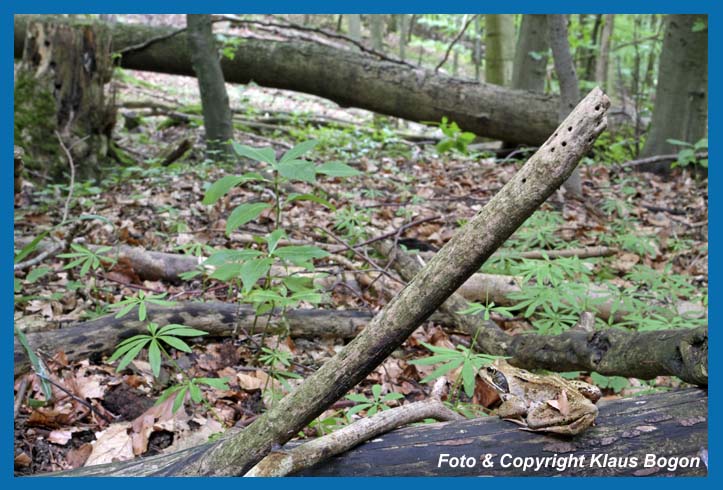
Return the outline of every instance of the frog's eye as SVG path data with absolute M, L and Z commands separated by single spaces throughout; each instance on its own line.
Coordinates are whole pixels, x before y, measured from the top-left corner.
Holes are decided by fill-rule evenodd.
M 509 391 L 509 386 L 506 378 L 504 374 L 498 370 L 492 367 L 487 367 L 487 371 L 490 378 L 493 383 L 503 392 L 508 393 Z

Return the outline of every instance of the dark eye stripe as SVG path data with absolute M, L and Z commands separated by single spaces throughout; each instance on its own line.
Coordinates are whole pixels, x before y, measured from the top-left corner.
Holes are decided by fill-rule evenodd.
M 488 366 L 487 370 L 493 383 L 501 390 L 506 393 L 509 393 L 509 386 L 506 378 L 504 374 L 496 369 Z

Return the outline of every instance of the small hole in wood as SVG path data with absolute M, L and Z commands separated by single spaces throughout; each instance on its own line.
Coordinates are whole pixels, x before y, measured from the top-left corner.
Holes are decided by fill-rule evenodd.
M 563 147 L 567 145 L 568 144 L 564 141 L 563 140 L 562 145 Z
M 550 151 L 553 152 L 554 152 L 555 148 L 553 146 Z
M 594 139 L 593 135 L 592 137 L 591 135 L 588 139 L 589 142 L 592 142 Z
M 571 132 L 573 128 L 571 125 L 569 128 L 568 126 L 568 131 Z
M 51 46 L 49 45 L 51 44 L 49 40 L 45 40 L 44 42 L 44 46 L 47 47 Z
M 598 106 L 595 106 L 595 110 L 598 111 L 600 109 L 600 105 L 596 105 Z
M 523 184 L 526 183 L 526 178 L 523 178 L 522 181 Z
M 557 137 L 557 133 L 556 132 L 553 136 L 553 138 Z

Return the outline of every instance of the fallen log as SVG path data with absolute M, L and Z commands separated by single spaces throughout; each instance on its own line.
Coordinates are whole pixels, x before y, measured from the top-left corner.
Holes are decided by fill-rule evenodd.
M 285 313 L 285 322 L 281 323 L 275 316 L 270 322 L 267 314 L 254 321 L 254 311 L 251 306 L 217 302 L 201 303 L 188 302 L 169 307 L 149 305 L 147 309 L 148 320 L 142 322 L 138 320 L 136 310 L 121 318 L 110 315 L 69 327 L 26 334 L 30 346 L 35 350 L 51 356 L 62 350 L 70 362 L 87 358 L 100 362 L 104 355 L 110 355 L 121 341 L 145 331 L 149 320 L 162 325 L 173 323 L 182 324 L 208 332 L 213 337 L 230 337 L 235 331 L 250 335 L 265 331 L 272 334 L 288 333 L 291 337 L 352 339 L 369 321 L 372 314 L 355 310 L 292 310 Z M 28 371 L 29 363 L 26 352 L 16 337 L 14 347 L 15 376 Z
M 707 476 L 707 390 L 687 389 L 678 391 L 598 403 L 600 410 L 595 427 L 572 439 L 523 431 L 510 422 L 501 421 L 496 417 L 441 423 L 398 429 L 302 472 L 296 476 L 624 476 Z M 510 462 L 516 457 L 529 458 L 556 458 L 557 464 L 551 462 L 536 470 L 501 466 L 501 461 Z M 471 468 L 438 463 L 442 454 L 448 454 L 450 458 L 466 456 L 475 459 L 475 466 Z M 649 453 L 657 459 L 665 457 L 672 467 L 643 466 Z M 560 468 L 565 464 L 585 457 L 579 466 Z M 493 467 L 484 467 L 484 456 L 490 454 Z M 689 458 L 690 466 L 683 468 L 684 458 Z M 676 462 L 682 466 L 671 469 Z M 632 458 L 636 458 L 638 464 L 632 464 Z
M 315 95 L 329 99 L 343 106 L 352 106 L 415 121 L 440 121 L 444 116 L 456 122 L 461 128 L 479 135 L 511 142 L 537 145 L 545 141 L 558 125 L 558 97 L 455 78 L 420 68 L 412 68 L 407 64 L 384 60 L 364 52 L 297 38 L 266 35 L 267 39 L 229 36 L 239 43 L 233 58 L 223 57 L 221 62 L 225 80 L 231 83 L 248 83 L 252 81 L 262 86 L 291 90 Z M 121 52 L 131 47 L 139 47 L 123 53 L 119 64 L 126 68 L 189 76 L 194 76 L 184 32 L 173 35 L 178 29 L 116 23 L 107 26 L 112 34 L 114 52 Z M 55 24 L 67 24 L 73 20 L 29 15 L 16 15 L 14 19 L 15 31 L 15 54 L 18 58 L 22 53 L 27 27 L 30 22 L 51 22 Z M 147 42 L 159 38 L 157 42 Z
M 600 410 L 594 427 L 573 438 L 520 430 L 516 424 L 495 417 L 439 423 L 397 429 L 300 473 L 295 476 L 594 476 L 670 476 L 707 476 L 708 423 L 707 390 L 687 389 L 677 391 L 597 403 Z M 208 450 L 208 444 L 169 454 L 54 473 L 46 476 L 139 476 L 151 474 L 171 463 L 198 459 Z M 518 467 L 502 467 L 501 462 L 504 455 L 527 458 L 557 458 L 541 468 L 524 471 Z M 473 468 L 438 464 L 442 453 L 453 457 L 470 456 L 477 462 Z M 679 466 L 673 470 L 658 466 L 643 467 L 647 454 L 666 459 L 670 463 L 680 463 L 687 457 L 688 466 Z M 583 458 L 583 463 L 559 470 L 560 466 L 571 460 Z M 176 465 L 166 476 L 180 475 L 183 467 Z M 483 464 L 486 455 L 491 455 L 492 467 L 486 468 Z M 294 441 L 280 450 L 297 448 L 302 444 Z M 503 461 L 512 462 L 509 456 Z M 233 433 L 223 439 L 233 438 Z
M 476 340 L 475 349 L 486 354 L 511 356 L 511 364 L 528 369 L 546 369 L 559 372 L 580 370 L 597 372 L 601 374 L 650 379 L 662 374 L 677 376 L 689 383 L 706 386 L 708 382 L 708 327 L 640 332 L 616 328 L 596 330 L 592 328 L 574 328 L 559 335 L 540 335 L 532 333 L 525 333 L 512 336 L 503 331 L 493 322 L 483 321 L 478 317 L 458 314 L 466 305 L 466 299 L 459 293 L 453 293 L 440 307 L 440 312 L 465 331 Z M 394 257 L 393 267 L 403 279 L 408 280 L 419 274 L 422 268 L 416 260 L 389 242 L 379 242 L 375 247 L 384 255 Z

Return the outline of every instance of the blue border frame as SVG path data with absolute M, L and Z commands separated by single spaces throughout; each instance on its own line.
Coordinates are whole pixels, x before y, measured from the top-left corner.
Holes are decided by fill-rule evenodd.
M 50 0 L 34 1 L 7 0 L 0 3 L 0 20 L 2 27 L 2 62 L 5 68 L 0 71 L 1 125 L 3 165 L 1 169 L 0 193 L 2 197 L 0 219 L 1 236 L 10 237 L 1 241 L 0 266 L 7 274 L 0 283 L 0 317 L 13 322 L 12 278 L 13 194 L 12 167 L 9 162 L 13 143 L 13 13 L 194 13 L 227 12 L 264 13 L 274 12 L 295 13 L 476 13 L 617 13 L 624 14 L 647 13 L 707 13 L 709 17 L 709 87 L 720 87 L 720 53 L 723 12 L 719 2 L 699 0 L 678 1 L 668 0 L 650 1 L 640 0 L 636 2 L 612 0 L 603 3 L 584 0 L 572 1 L 550 0 L 513 0 L 497 3 L 449 0 L 443 3 L 427 0 L 405 1 L 399 0 L 365 1 L 349 6 L 343 2 L 313 0 L 306 2 L 283 0 L 263 2 L 205 0 L 205 2 L 180 0 L 174 2 L 149 0 L 139 3 L 118 0 L 94 1 L 86 0 L 55 2 Z M 4 420 L 2 430 L 8 451 L 3 453 L 7 468 L 1 475 L 6 484 L 37 488 L 48 486 L 78 489 L 78 485 L 110 484 L 121 488 L 130 483 L 124 479 L 61 479 L 50 481 L 46 479 L 14 478 L 11 464 L 13 452 L 12 405 L 13 341 L 10 325 L 4 328 L 3 336 L 6 340 L 1 363 L 7 368 L 6 388 L 1 394 Z M 333 488 L 340 484 L 364 487 L 371 483 L 361 478 L 316 478 L 312 480 L 243 480 L 246 485 L 278 488 L 287 485 L 309 485 Z M 709 90 L 709 105 L 710 151 L 713 156 L 721 145 L 714 135 L 720 133 L 717 110 L 721 108 L 721 97 L 718 90 Z M 481 482 L 469 479 L 415 478 L 414 485 L 431 488 L 452 483 L 466 485 L 500 485 L 498 480 Z M 720 277 L 720 260 L 715 252 L 710 255 L 709 291 L 715 291 Z M 713 418 L 709 423 L 709 452 L 714 462 L 719 446 L 716 439 L 721 426 Z M 718 197 L 710 196 L 709 213 L 713 219 L 708 228 L 717 229 L 720 206 Z M 706 479 L 695 479 L 695 484 L 708 486 L 721 478 L 718 470 L 713 464 Z M 721 303 L 710 301 L 709 324 L 717 325 L 721 315 Z M 540 478 L 526 477 L 503 482 L 515 486 L 540 485 Z M 670 488 L 682 484 L 679 479 L 655 479 L 656 486 Z M 170 484 L 191 488 L 201 483 L 196 479 L 177 479 Z M 603 478 L 587 478 L 585 485 L 607 487 L 612 482 Z M 714 162 L 709 168 L 709 183 L 719 181 L 721 171 Z M 565 487 L 576 486 L 581 482 L 568 479 L 555 479 L 553 485 Z M 374 479 L 374 484 L 400 485 L 399 478 Z M 709 238 L 709 249 L 714 250 L 720 240 L 715 231 Z M 636 485 L 631 478 L 614 479 L 616 485 L 630 486 Z M 152 479 L 134 480 L 133 485 L 149 486 L 156 484 Z M 709 360 L 709 370 L 717 372 L 717 358 L 713 355 Z M 214 479 L 214 485 L 234 485 L 240 482 Z M 716 406 L 718 398 L 715 388 L 709 399 L 709 405 Z M 714 330 L 709 333 L 711 344 L 717 343 L 717 336 Z M 717 377 L 713 374 L 711 383 L 715 385 Z

